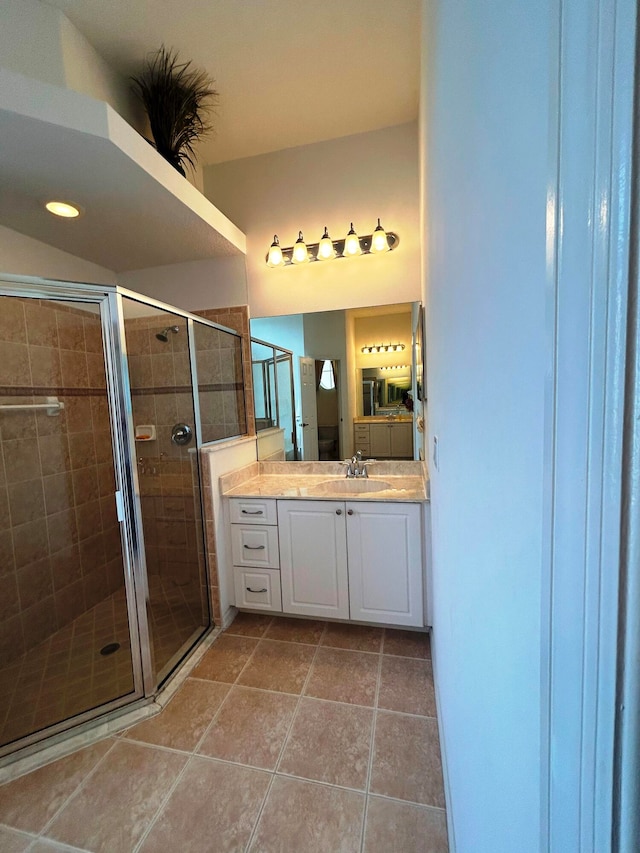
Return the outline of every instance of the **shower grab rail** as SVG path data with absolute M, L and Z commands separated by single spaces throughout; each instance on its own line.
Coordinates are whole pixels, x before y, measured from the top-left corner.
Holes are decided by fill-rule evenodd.
M 47 415 L 52 416 L 57 416 L 61 410 L 65 409 L 65 404 L 56 397 L 45 397 L 46 403 L 15 404 L 0 404 L 0 411 L 13 412 L 37 410 L 47 410 Z

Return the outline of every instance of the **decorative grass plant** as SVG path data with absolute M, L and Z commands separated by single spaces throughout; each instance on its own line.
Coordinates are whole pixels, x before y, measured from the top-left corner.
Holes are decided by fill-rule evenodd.
M 183 63 L 178 61 L 178 53 L 163 46 L 147 60 L 140 74 L 131 78 L 134 92 L 141 100 L 147 113 L 156 150 L 184 176 L 186 163 L 195 168 L 195 145 L 213 130 L 208 114 L 217 103 L 219 94 L 214 87 L 215 81 L 204 71 L 192 67 L 191 61 Z

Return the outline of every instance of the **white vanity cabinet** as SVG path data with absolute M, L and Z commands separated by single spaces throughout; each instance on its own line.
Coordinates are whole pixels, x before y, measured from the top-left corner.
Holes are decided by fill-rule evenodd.
M 349 619 L 349 588 L 347 570 L 346 518 L 345 504 L 341 501 L 290 500 L 277 502 L 278 526 L 280 546 L 283 612 L 308 616 Z
M 363 454 L 375 458 L 404 458 L 409 459 L 413 458 L 413 422 L 405 422 L 391 421 L 366 424 L 358 423 L 354 424 L 354 441 L 356 450 L 362 450 Z
M 276 501 L 272 499 L 246 498 L 248 499 L 231 499 L 229 506 L 235 599 L 236 606 L 243 608 L 282 612 L 282 603 L 280 581 L 280 565 Z
M 283 612 L 294 614 L 407 626 L 424 627 L 421 505 L 401 502 L 331 501 L 277 501 Z

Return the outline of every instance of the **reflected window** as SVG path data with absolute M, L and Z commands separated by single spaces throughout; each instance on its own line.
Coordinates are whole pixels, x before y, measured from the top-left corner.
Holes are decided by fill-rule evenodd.
M 320 387 L 326 390 L 333 390 L 336 386 L 334 372 L 332 364 L 330 360 L 325 360 L 322 369 L 320 381 Z

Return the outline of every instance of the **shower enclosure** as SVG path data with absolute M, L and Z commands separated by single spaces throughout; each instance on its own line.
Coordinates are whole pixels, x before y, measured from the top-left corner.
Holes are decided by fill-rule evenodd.
M 29 278 L 4 277 L 0 282 L 0 757 L 36 744 L 39 740 L 151 697 L 211 625 L 198 450 L 205 443 L 246 433 L 241 339 L 235 331 L 120 288 L 63 283 Z

